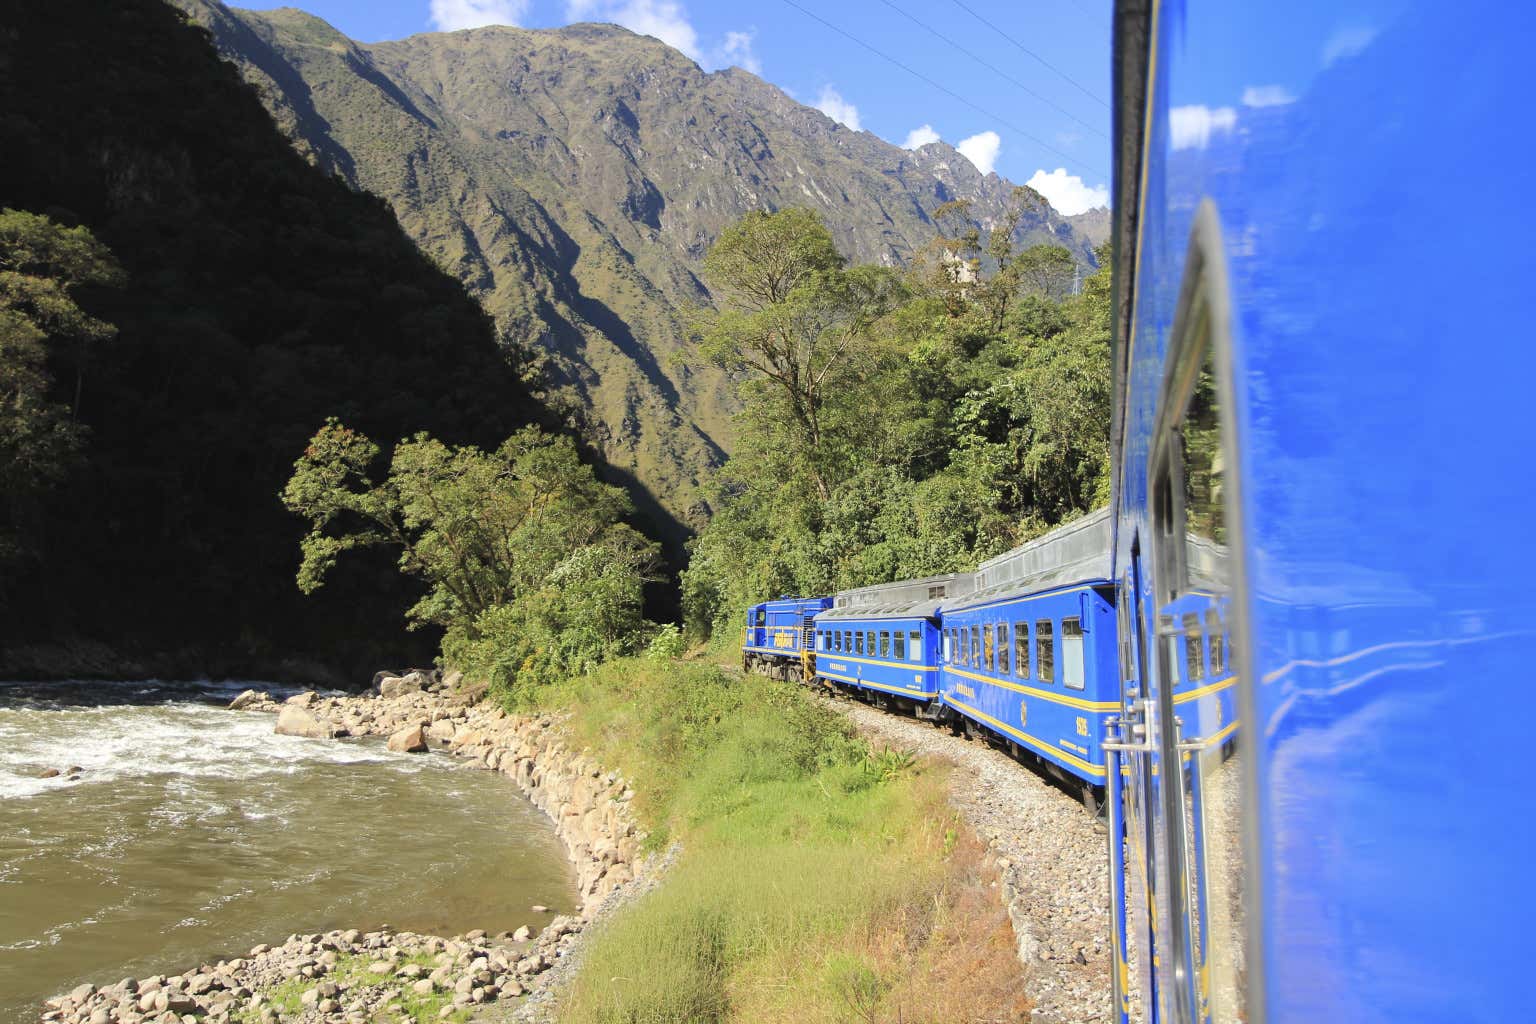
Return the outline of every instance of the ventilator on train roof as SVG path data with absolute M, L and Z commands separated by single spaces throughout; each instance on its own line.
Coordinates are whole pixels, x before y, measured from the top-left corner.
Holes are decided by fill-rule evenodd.
M 968 605 L 1015 593 L 1028 593 L 1081 582 L 1111 580 L 1111 521 L 1109 509 L 1104 507 L 983 563 L 976 572 L 974 588 L 960 604 Z
M 975 576 L 969 573 L 952 573 L 920 579 L 873 585 L 841 592 L 836 595 L 831 609 L 821 614 L 820 618 L 931 617 L 945 604 L 967 596 L 975 590 Z

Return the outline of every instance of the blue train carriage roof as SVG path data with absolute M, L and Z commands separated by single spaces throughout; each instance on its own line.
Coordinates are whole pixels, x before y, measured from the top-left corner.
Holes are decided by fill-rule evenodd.
M 832 602 L 830 597 L 798 597 L 784 596 L 779 598 L 766 601 L 761 603 L 761 607 L 776 611 L 802 611 L 809 607 L 824 607 Z
M 945 605 L 946 611 L 978 606 L 1008 597 L 1025 595 L 1072 585 L 1109 583 L 1112 579 L 1112 518 L 1110 509 L 1106 507 L 1091 512 L 1044 535 L 981 564 L 975 574 L 975 587 L 965 598 Z
M 840 592 L 834 597 L 833 606 L 819 615 L 818 621 L 830 619 L 904 618 L 933 618 L 940 608 L 971 593 L 975 588 L 974 573 L 952 573 L 918 579 L 873 585 Z

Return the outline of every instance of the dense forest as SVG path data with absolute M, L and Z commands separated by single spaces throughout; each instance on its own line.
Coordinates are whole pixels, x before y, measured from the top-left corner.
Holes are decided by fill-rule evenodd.
M 277 500 L 310 436 L 332 415 L 384 442 L 427 430 L 447 443 L 497 444 L 542 413 L 478 305 L 407 240 L 385 203 L 316 171 L 295 154 L 251 90 L 182 14 L 160 0 L 60 1 L 11 9 L 0 29 L 0 154 L 0 299 L 0 383 L 7 409 L 1 417 L 0 642 L 6 674 L 187 671 L 321 676 L 432 656 L 432 631 L 402 639 L 401 614 L 420 597 L 419 583 L 400 578 L 389 556 L 363 556 L 346 576 L 309 599 L 297 594 L 293 578 L 305 525 Z
M 1043 200 L 1021 186 L 1011 211 L 984 236 L 959 200 L 934 211 L 939 237 L 907 270 L 847 265 L 818 215 L 800 209 L 750 215 L 719 238 L 705 262 L 705 278 L 722 298 L 721 309 L 699 317 L 697 356 L 729 369 L 739 382 L 738 448 L 712 483 L 713 519 L 694 541 L 683 584 L 690 632 L 734 637 L 746 606 L 779 594 L 828 594 L 844 588 L 966 569 L 1108 500 L 1110 252 L 1100 250 L 1100 270 L 1080 283 L 1069 252 L 1047 244 L 1018 249 L 1010 222 Z

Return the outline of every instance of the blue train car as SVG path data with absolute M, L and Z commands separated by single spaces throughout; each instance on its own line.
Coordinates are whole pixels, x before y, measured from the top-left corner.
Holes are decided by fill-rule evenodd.
M 948 708 L 1010 742 L 1016 755 L 1030 755 L 1062 780 L 1075 780 L 1091 808 L 1097 804 L 1094 789 L 1105 782 L 1105 761 L 1100 746 L 1106 719 L 1119 708 L 1116 624 L 1110 586 L 1110 513 L 1104 508 L 981 565 L 972 594 L 943 605 L 942 700 Z
M 831 606 L 832 597 L 794 598 L 786 596 L 752 606 L 748 612 L 743 644 L 743 669 L 749 671 L 756 671 L 785 680 L 809 680 L 812 676 L 814 619 L 818 613 Z
M 938 707 L 940 656 L 938 617 L 940 606 L 969 592 L 974 585 L 970 574 L 951 574 L 929 578 L 865 587 L 836 594 L 832 606 L 816 617 L 815 675 L 826 682 L 880 695 L 883 700 L 902 702 L 924 717 L 931 717 Z
M 1474 2 L 1287 4 L 1122 0 L 1115 11 L 1115 247 L 1114 564 L 1123 682 L 1106 749 L 1111 865 L 1117 1019 L 1127 1020 L 1134 996 L 1152 1024 L 1507 1021 L 1530 1019 L 1522 955 L 1536 900 L 1521 874 L 1536 840 L 1524 776 L 1529 726 L 1498 695 L 1529 678 L 1536 594 L 1521 574 L 1536 486 L 1532 473 L 1530 283 L 1536 279 L 1536 207 L 1527 188 L 1491 189 L 1457 202 L 1474 167 L 1523 184 L 1533 157 L 1528 97 L 1536 93 L 1536 7 Z M 1434 268 L 1473 275 L 1462 287 L 1436 286 Z

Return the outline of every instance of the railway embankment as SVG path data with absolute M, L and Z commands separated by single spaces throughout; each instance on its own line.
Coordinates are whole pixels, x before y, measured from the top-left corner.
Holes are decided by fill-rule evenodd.
M 910 717 L 879 710 L 859 701 L 839 696 L 824 699 L 875 744 L 894 745 L 951 766 L 948 800 L 966 823 L 986 844 L 990 860 L 998 872 L 1001 897 L 1013 926 L 1026 987 L 1034 1004 L 1030 1018 L 1032 1024 L 1088 1024 L 1111 1020 L 1108 875 L 1105 832 L 1077 800 L 997 749 Z
M 397 932 L 387 927 L 298 935 L 177 974 L 124 980 L 100 988 L 84 984 L 51 1003 L 43 1020 L 65 1024 L 198 1024 L 321 1022 L 465 1020 L 511 998 L 524 1014 L 543 1005 L 589 926 L 623 902 L 666 859 L 641 848 L 646 838 L 629 807 L 635 795 L 625 779 L 570 743 L 566 716 L 558 713 L 512 715 L 480 699 L 484 694 L 416 675 L 378 679 L 375 693 L 362 696 L 325 696 L 307 691 L 278 703 L 262 692 L 246 691 L 232 701 L 232 711 L 275 714 L 277 733 L 323 739 L 384 735 L 393 750 L 424 753 L 436 749 L 464 759 L 464 767 L 497 771 L 509 777 L 553 822 L 573 864 L 577 886 L 577 913 L 552 916 L 545 928 L 490 935 L 481 929 L 453 937 Z

